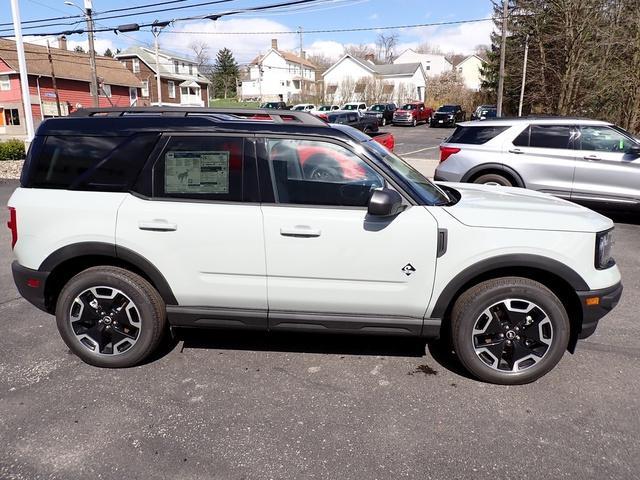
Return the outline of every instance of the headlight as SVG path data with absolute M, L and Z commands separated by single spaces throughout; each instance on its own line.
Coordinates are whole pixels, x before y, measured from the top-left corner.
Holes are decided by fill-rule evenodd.
M 614 265 L 615 261 L 612 256 L 612 248 L 614 244 L 613 232 L 613 228 L 603 232 L 596 233 L 595 258 L 595 267 L 600 270 L 608 268 Z

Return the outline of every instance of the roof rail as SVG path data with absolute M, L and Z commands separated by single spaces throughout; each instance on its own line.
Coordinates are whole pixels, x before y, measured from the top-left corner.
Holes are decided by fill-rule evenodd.
M 237 108 L 214 108 L 192 107 L 163 107 L 116 107 L 79 109 L 69 115 L 73 117 L 113 117 L 136 116 L 169 116 L 173 117 L 210 116 L 220 121 L 241 120 L 270 121 L 277 123 L 293 122 L 311 126 L 327 126 L 326 122 L 320 118 L 307 112 L 286 110 Z

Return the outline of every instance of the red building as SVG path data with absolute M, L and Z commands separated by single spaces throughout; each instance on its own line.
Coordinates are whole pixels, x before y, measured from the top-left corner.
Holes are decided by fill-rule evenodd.
M 91 72 L 88 54 L 57 48 L 51 48 L 52 61 L 55 74 L 61 113 L 64 116 L 77 109 L 94 106 L 91 92 Z M 0 39 L 0 140 L 10 138 L 22 138 L 26 136 L 26 127 L 19 76 L 18 58 L 15 41 Z M 31 109 L 36 127 L 43 119 L 58 116 L 58 107 L 52 81 L 51 65 L 48 59 L 46 47 L 24 43 L 29 85 Z M 99 84 L 99 103 L 100 107 L 119 106 L 127 106 L 137 103 L 142 83 L 117 60 L 109 57 L 97 56 L 96 61 Z M 61 38 L 60 44 L 66 47 L 66 41 Z

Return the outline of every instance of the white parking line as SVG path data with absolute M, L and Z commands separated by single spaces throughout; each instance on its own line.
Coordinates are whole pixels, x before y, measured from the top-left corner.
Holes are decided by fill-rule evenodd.
M 429 150 L 437 149 L 440 147 L 438 146 L 434 146 L 432 147 L 428 147 L 413 151 L 409 152 L 402 153 L 398 153 L 398 155 L 405 156 L 411 155 L 417 153 Z

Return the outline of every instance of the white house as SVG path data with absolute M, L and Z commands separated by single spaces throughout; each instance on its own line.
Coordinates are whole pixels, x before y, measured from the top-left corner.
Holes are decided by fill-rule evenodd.
M 444 55 L 419 53 L 412 49 L 408 49 L 403 52 L 394 60 L 393 64 L 421 63 L 427 77 L 434 77 L 447 71 L 451 71 L 453 67 L 451 63 L 446 59 Z
M 393 101 L 397 104 L 412 100 L 423 100 L 426 92 L 426 76 L 421 63 L 407 63 L 378 65 L 373 62 L 371 58 L 364 60 L 345 54 L 323 74 L 325 93 L 325 100 L 334 103 L 344 103 L 350 101 Z
M 265 54 L 257 57 L 249 66 L 248 79 L 242 81 L 241 90 L 241 98 L 246 99 L 258 99 L 262 101 L 281 101 L 288 102 L 301 100 L 301 92 L 305 95 L 316 95 L 316 74 L 317 66 L 305 58 L 300 57 L 292 53 L 279 50 L 276 38 L 272 40 L 272 46 Z
M 456 65 L 455 69 L 464 81 L 466 87 L 475 91 L 479 91 L 481 87 L 482 76 L 481 69 L 484 66 L 485 62 L 482 58 L 475 54 L 467 57 Z

